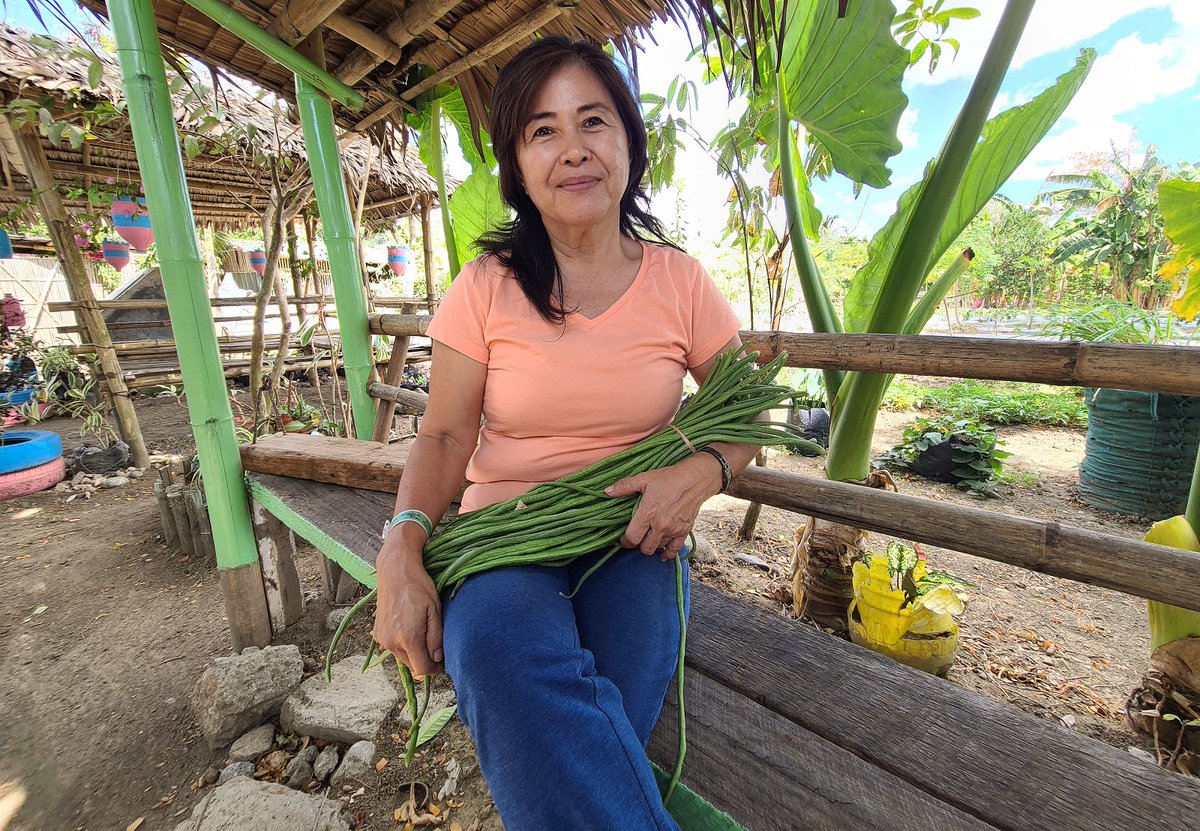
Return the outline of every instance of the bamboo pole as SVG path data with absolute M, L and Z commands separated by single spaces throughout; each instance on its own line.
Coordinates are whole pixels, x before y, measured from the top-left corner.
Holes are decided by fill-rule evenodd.
M 103 310 L 148 310 L 169 308 L 169 301 L 161 299 L 146 299 L 144 300 L 107 300 L 94 302 L 97 308 Z M 253 305 L 253 298 L 208 298 L 210 306 L 214 308 L 235 307 Z M 318 294 L 299 297 L 289 297 L 286 301 L 291 305 L 316 305 L 328 299 Z M 75 301 L 53 301 L 47 304 L 49 311 L 72 311 L 80 305 Z
M 382 36 L 392 43 L 399 47 L 405 46 L 459 4 L 459 0 L 415 0 L 407 6 L 403 13 L 385 27 Z M 355 84 L 381 63 L 380 58 L 368 49 L 360 46 L 347 57 L 336 70 L 335 75 L 347 84 Z
M 426 286 L 426 308 L 431 314 L 434 309 L 436 301 L 433 272 L 433 250 L 431 232 L 431 218 L 432 196 L 426 193 L 421 200 L 421 216 L 423 263 Z
M 151 0 L 111 0 L 108 4 L 140 170 L 144 178 L 147 200 L 154 217 L 163 283 L 176 336 L 192 346 L 179 354 L 181 373 L 186 377 L 187 403 L 202 472 L 234 648 L 270 643 L 270 626 L 244 487 L 241 466 L 208 297 L 204 293 L 201 260 Z
M 574 11 L 574 3 L 538 6 L 469 54 L 435 72 L 420 82 L 401 93 L 401 98 L 409 102 L 423 92 L 484 62 L 521 41 L 528 38 L 535 32 L 559 16 Z
M 135 467 L 149 467 L 149 457 L 135 409 L 123 379 L 123 373 L 108 330 L 97 306 L 79 247 L 75 243 L 75 234 L 61 197 L 55 187 L 52 174 L 39 134 L 33 126 L 26 125 L 14 131 L 17 148 L 31 182 L 37 192 L 42 213 L 63 268 L 69 290 L 77 307 L 79 317 L 95 347 L 105 384 L 111 393 L 113 410 L 121 435 L 130 448 L 130 458 Z
M 321 25 L 341 4 L 344 0 L 288 0 L 278 15 L 267 28 L 266 31 L 293 46 L 301 41 L 312 31 Z
M 391 429 L 397 402 L 394 398 L 380 396 L 376 388 L 386 386 L 389 390 L 394 389 L 400 392 L 410 392 L 399 389 L 408 353 L 410 337 L 399 336 L 393 338 L 389 359 L 382 383 L 373 383 L 368 386 L 368 394 L 376 399 L 375 426 L 371 441 L 386 442 Z M 402 309 L 402 313 L 410 313 L 414 310 L 407 306 Z M 422 405 L 422 415 L 425 410 Z
M 324 92 L 337 101 L 353 110 L 360 110 L 364 103 L 363 97 L 348 85 L 296 51 L 292 46 L 273 36 L 219 0 L 185 0 L 188 4 L 268 57 L 294 73 L 306 83 Z
M 374 369 L 367 329 L 365 293 L 334 129 L 332 109 L 328 100 L 302 78 L 296 77 L 297 102 L 328 251 L 336 306 L 339 320 L 346 378 L 349 390 L 355 435 L 367 440 L 374 431 L 374 407 L 365 389 Z

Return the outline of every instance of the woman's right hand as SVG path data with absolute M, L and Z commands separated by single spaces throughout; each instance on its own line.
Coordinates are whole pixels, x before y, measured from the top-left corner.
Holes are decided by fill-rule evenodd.
M 385 546 L 377 562 L 378 591 L 374 635 L 376 641 L 407 666 L 415 677 L 439 674 L 443 669 L 442 630 L 442 612 L 440 598 L 429 575 L 424 569 L 420 553 L 410 554 Z

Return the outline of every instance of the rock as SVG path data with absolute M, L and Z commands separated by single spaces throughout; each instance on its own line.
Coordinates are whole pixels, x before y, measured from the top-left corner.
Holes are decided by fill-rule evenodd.
M 206 769 L 201 778 L 204 784 L 210 786 L 215 784 L 218 782 L 220 775 L 220 771 L 215 767 L 211 766 Z
M 273 744 L 275 732 L 274 726 L 268 723 L 255 728 L 241 736 L 232 746 L 228 755 L 228 762 L 252 761 L 269 752 Z
M 63 481 L 65 482 L 60 482 L 54 486 L 54 491 L 60 493 L 69 491 L 71 488 L 71 483 Z
M 768 571 L 770 570 L 770 565 L 759 557 L 742 553 L 734 555 L 734 560 L 752 566 Z
M 315 779 L 320 782 L 324 782 L 336 769 L 338 764 L 339 758 L 337 747 L 331 744 L 322 749 L 316 761 L 313 765 L 313 774 Z
M 286 766 L 286 773 L 290 776 L 302 765 L 307 764 L 311 767 L 317 759 L 319 751 L 315 746 L 309 745 L 299 752 Z
M 210 792 L 196 804 L 190 817 L 177 825 L 175 831 L 294 831 L 350 831 L 351 826 L 341 815 L 341 804 L 335 800 L 300 793 L 282 785 L 238 777 Z
M 1127 751 L 1132 757 L 1151 763 L 1149 764 L 1157 765 L 1157 760 L 1153 754 L 1141 748 L 1130 746 L 1127 747 Z
M 375 755 L 375 745 L 369 741 L 359 741 L 349 747 L 342 761 L 333 774 L 330 781 L 331 786 L 336 788 L 358 780 L 372 769 Z
M 283 701 L 293 692 L 303 679 L 303 663 L 296 645 L 270 646 L 263 650 L 247 649 L 242 654 L 216 658 L 201 676 L 192 692 L 192 709 L 209 746 L 214 750 L 228 744 L 251 728 L 258 726 L 275 715 Z
M 113 488 L 128 485 L 130 481 L 128 477 L 124 476 L 114 476 L 110 477 L 106 477 L 99 482 L 99 487 L 103 489 Z
M 137 468 L 131 468 L 126 471 L 125 475 L 131 479 L 139 479 L 143 478 L 145 474 L 144 470 Z
M 253 762 L 245 761 L 241 761 L 227 765 L 220 773 L 217 782 L 218 785 L 223 785 L 238 776 L 253 777 L 255 770 L 255 766 Z
M 345 743 L 373 739 L 385 719 L 395 706 L 399 696 L 380 665 L 364 673 L 361 668 L 366 656 L 358 655 L 343 659 L 332 667 L 332 681 L 327 683 L 323 675 L 310 676 L 284 701 L 280 714 L 280 724 L 289 733 Z
M 350 607 L 339 607 L 331 609 L 326 618 L 325 625 L 328 632 L 336 632 L 341 623 L 350 611 Z
M 293 767 L 289 765 L 290 774 L 287 783 L 287 787 L 296 790 L 302 790 L 314 780 L 314 774 L 313 765 L 307 761 L 303 761 Z
M 711 564 L 717 562 L 718 558 L 718 552 L 706 538 L 697 532 L 695 536 L 696 545 L 689 555 L 689 559 L 696 563 L 705 564 Z

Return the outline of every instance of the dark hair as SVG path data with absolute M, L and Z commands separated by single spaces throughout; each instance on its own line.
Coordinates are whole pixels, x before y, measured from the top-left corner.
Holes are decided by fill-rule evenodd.
M 643 240 L 645 231 L 659 242 L 669 244 L 658 220 L 648 210 L 648 199 L 642 184 L 648 162 L 646 132 L 638 104 L 624 77 L 611 58 L 592 42 L 552 35 L 535 41 L 510 60 L 500 73 L 494 89 L 491 113 L 491 134 L 493 150 L 498 163 L 501 198 L 515 211 L 515 219 L 483 235 L 477 242 L 483 251 L 497 258 L 502 265 L 511 268 L 523 292 L 543 318 L 553 323 L 562 322 L 569 310 L 564 308 L 563 290 L 554 253 L 540 212 L 522 186 L 516 153 L 535 97 L 551 75 L 562 67 L 577 64 L 592 71 L 611 96 L 626 132 L 629 155 L 629 178 L 620 202 L 620 233 Z

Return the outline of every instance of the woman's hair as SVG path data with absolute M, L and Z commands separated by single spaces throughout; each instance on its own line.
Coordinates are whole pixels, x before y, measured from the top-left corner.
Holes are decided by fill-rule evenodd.
M 643 240 L 643 232 L 669 245 L 659 221 L 647 211 L 649 200 L 641 184 L 647 167 L 647 139 L 638 104 L 615 62 L 592 42 L 553 36 L 539 39 L 518 53 L 501 71 L 494 89 L 491 113 L 492 145 L 499 168 L 501 198 L 515 211 L 515 218 L 479 238 L 478 245 L 512 270 L 521 289 L 543 318 L 553 323 L 562 322 L 569 310 L 565 309 L 562 286 L 552 246 L 539 211 L 523 187 L 516 155 L 533 101 L 545 82 L 558 70 L 574 63 L 590 70 L 611 95 L 626 133 L 629 156 L 629 177 L 620 202 L 620 233 Z

